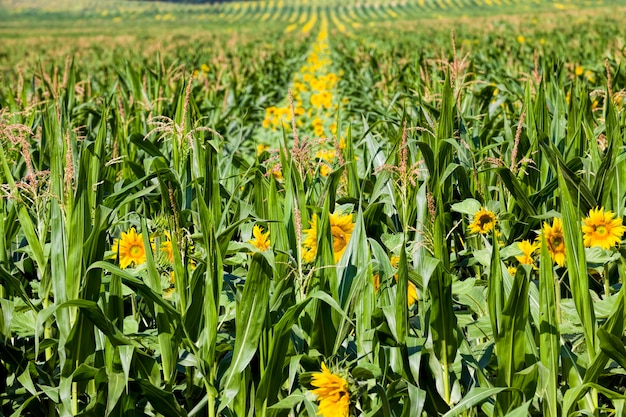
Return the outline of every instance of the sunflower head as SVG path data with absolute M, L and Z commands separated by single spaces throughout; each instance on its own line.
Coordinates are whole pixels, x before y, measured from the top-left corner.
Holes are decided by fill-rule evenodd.
M 119 257 L 120 266 L 123 270 L 132 264 L 136 266 L 145 262 L 146 258 L 146 252 L 143 243 L 142 234 L 137 234 L 136 229 L 132 227 L 126 232 L 122 232 L 120 238 L 113 241 L 113 250 Z
M 558 218 L 554 218 L 552 226 L 551 226 L 546 222 L 544 222 L 542 232 L 545 237 L 549 252 L 553 261 L 557 263 L 560 267 L 565 265 L 565 244 L 563 232 L 562 221 Z
M 343 214 L 335 212 L 329 215 L 329 220 L 333 244 L 334 259 L 335 263 L 339 262 L 348 245 L 354 227 L 351 214 Z M 303 241 L 303 258 L 305 262 L 310 263 L 314 261 L 317 254 L 317 224 L 318 220 L 317 215 L 313 215 L 309 229 L 303 230 L 306 235 Z
M 495 226 L 497 221 L 495 213 L 482 207 L 481 207 L 479 211 L 475 213 L 473 222 L 471 223 L 469 228 L 471 233 L 487 234 L 493 230 Z
M 171 234 L 167 231 L 165 231 L 160 243 L 159 251 L 164 254 L 166 259 L 171 263 L 175 262 L 174 261 L 173 244 L 172 246 Z M 153 244 L 153 250 L 155 249 Z
M 599 246 L 603 249 L 609 249 L 620 243 L 622 236 L 626 230 L 626 227 L 622 225 L 622 219 L 615 219 L 615 214 L 611 211 L 604 212 L 604 208 L 596 208 L 589 211 L 589 216 L 584 219 L 582 228 L 584 244 L 587 247 Z
M 407 297 L 407 303 L 409 308 L 413 306 L 417 302 L 419 298 L 417 291 L 417 287 L 410 281 L 408 282 Z M 399 266 L 400 257 L 393 255 L 390 259 L 391 266 L 396 270 Z M 375 291 L 378 291 L 380 287 L 380 276 L 377 272 L 373 278 Z M 398 279 L 398 274 L 395 274 L 394 277 L 397 283 Z
M 254 238 L 248 241 L 251 244 L 261 251 L 264 251 L 270 248 L 270 241 L 269 236 L 270 232 L 268 231 L 264 233 L 262 228 L 256 224 L 253 228 L 253 234 Z
M 321 372 L 313 373 L 311 385 L 317 388 L 311 391 L 316 395 L 319 402 L 318 409 L 318 415 L 325 417 L 347 417 L 349 414 L 349 407 L 350 399 L 347 382 L 342 376 L 332 373 L 323 362 L 321 366 Z
M 540 245 L 539 242 L 532 242 L 529 240 L 525 240 L 517 243 L 518 248 L 522 251 L 523 255 L 516 256 L 516 258 L 520 264 L 530 265 L 534 265 L 534 260 L 533 256 L 534 252 L 538 249 Z

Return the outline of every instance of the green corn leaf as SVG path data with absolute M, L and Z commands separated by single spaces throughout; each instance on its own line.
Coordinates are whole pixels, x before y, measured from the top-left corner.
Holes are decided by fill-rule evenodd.
M 537 214 L 535 208 L 529 199 L 526 191 L 522 187 L 515 175 L 507 168 L 501 168 L 496 171 L 499 176 L 517 203 L 522 209 L 525 215 L 529 216 L 533 216 Z
M 626 349 L 621 338 L 612 334 L 608 332 L 602 328 L 600 328 L 597 333 L 599 341 L 600 349 L 608 356 L 612 359 L 616 361 L 623 369 L 626 369 Z
M 86 318 L 104 334 L 114 346 L 121 345 L 133 345 L 134 343 L 128 337 L 121 333 L 105 315 L 99 306 L 95 302 L 87 300 L 72 300 L 59 305 L 57 308 L 62 309 L 60 308 L 78 307 Z M 89 327 L 86 322 L 81 325 L 78 321 L 72 330 L 72 334 L 80 333 L 81 326 L 83 329 Z
M 564 162 L 560 154 L 551 146 L 544 142 L 540 142 L 543 151 L 553 169 L 558 172 L 558 184 L 563 198 L 566 193 L 570 196 L 570 200 L 575 200 L 581 213 L 585 213 L 596 206 L 598 206 L 593 194 L 584 181 L 580 181 L 576 173 L 572 171 L 569 165 Z
M 563 217 L 562 221 L 566 252 L 565 259 L 575 306 L 583 327 L 589 362 L 594 359 L 596 350 L 596 342 L 595 338 L 596 328 L 595 312 L 593 308 L 593 303 L 590 295 L 585 256 L 579 213 L 580 213 L 570 195 L 567 183 L 563 174 L 559 170 L 559 185 L 563 202 Z
M 107 402 L 105 416 L 109 416 L 113 411 L 123 393 L 126 386 L 125 377 L 122 373 L 114 372 L 108 375 L 108 381 L 107 385 L 108 389 Z
M 492 250 L 487 291 L 487 304 L 489 311 L 489 317 L 494 337 L 498 338 L 502 330 L 502 323 L 504 304 L 504 287 L 502 275 L 502 270 L 498 244 L 493 244 Z M 495 231 L 492 235 L 493 241 L 495 241 Z
M 406 243 L 402 243 L 400 250 L 400 256 L 396 294 L 395 303 L 396 329 L 397 341 L 400 344 L 405 346 L 408 334 L 408 307 L 407 294 L 409 282 L 408 273 L 408 264 L 406 254 Z M 435 297 L 443 294 L 436 293 Z M 439 311 L 438 314 L 446 314 Z M 440 328 L 438 328 L 438 333 L 439 333 Z
M 498 368 L 497 383 L 501 386 L 515 387 L 514 378 L 516 373 L 521 372 L 525 365 L 526 349 L 525 331 L 528 321 L 529 310 L 528 305 L 528 294 L 529 282 L 521 268 L 516 275 L 509 295 L 502 311 L 501 326 L 496 338 L 496 351 L 498 359 Z M 512 405 L 520 403 L 511 397 L 511 392 L 498 397 L 498 405 L 504 411 L 508 410 Z
M 430 331 L 432 335 L 434 352 L 442 367 L 443 387 L 444 400 L 449 404 L 452 386 L 451 385 L 451 374 L 452 368 L 458 347 L 457 330 L 457 318 L 453 311 L 452 288 L 452 279 L 450 275 L 442 270 L 442 266 L 438 266 L 429 282 L 428 287 L 432 303 L 430 317 Z
M 258 387 L 256 400 L 257 408 L 261 409 L 263 404 L 272 404 L 276 401 L 282 381 L 282 370 L 285 356 L 289 346 L 289 331 L 296 322 L 312 298 L 307 298 L 300 303 L 290 307 L 274 327 L 273 340 L 270 346 L 270 353 L 268 362 L 266 367 L 266 371 L 262 377 Z
M 556 417 L 557 413 L 559 400 L 557 395 L 559 383 L 558 379 L 559 371 L 560 334 L 557 307 L 556 291 L 557 283 L 554 276 L 553 265 L 544 236 L 542 234 L 542 243 L 541 247 L 539 279 L 540 303 L 540 360 L 547 370 L 545 374 L 547 378 L 543 383 L 544 390 L 543 395 L 543 412 L 545 416 Z
M 623 334 L 625 327 L 626 308 L 625 297 L 626 288 L 622 286 L 615 302 L 611 310 L 611 313 L 597 333 L 599 338 L 602 330 L 602 336 L 605 340 L 605 345 L 615 337 L 619 337 Z M 584 376 L 584 382 L 597 382 L 599 378 L 602 374 L 610 356 L 605 351 L 602 347 L 602 340 L 600 340 L 600 346 L 601 350 L 593 361 L 589 366 Z M 620 276 L 623 280 L 624 273 L 622 268 L 620 268 Z M 621 264 L 625 262 L 622 259 Z
M 529 408 L 531 404 L 530 400 L 523 403 L 523 404 L 507 413 L 505 417 L 521 417 L 528 416 L 529 414 Z
M 162 298 L 161 294 L 153 291 L 151 287 L 150 287 L 141 280 L 137 278 L 130 273 L 107 261 L 98 261 L 89 266 L 88 271 L 98 269 L 104 270 L 121 277 L 124 284 L 151 302 L 160 306 L 172 318 L 169 320 L 180 320 L 180 315 L 176 309 Z
M 241 374 L 248 366 L 257 350 L 265 322 L 266 313 L 269 306 L 269 293 L 270 281 L 273 274 L 271 266 L 262 254 L 256 252 L 253 256 L 242 297 L 237 310 L 235 343 L 232 361 L 224 383 L 223 401 L 220 406 L 221 410 L 226 407 L 233 401 L 239 389 Z
M 181 409 L 172 393 L 159 388 L 153 385 L 149 382 L 143 379 L 139 379 L 136 383 L 131 384 L 131 389 L 134 384 L 151 404 L 157 412 L 163 415 L 177 417 L 185 417 L 188 413 Z
M 510 390 L 510 388 L 501 387 L 497 388 L 476 387 L 471 390 L 464 397 L 464 398 L 451 409 L 442 416 L 445 417 L 453 417 L 461 415 L 476 406 L 482 403 L 488 399 L 506 391 Z
M 624 401 L 624 397 L 623 394 L 614 391 L 595 383 L 585 383 L 570 389 L 566 391 L 563 400 L 562 413 L 560 414 L 564 417 L 569 416 L 578 401 L 591 390 L 595 390 L 610 400 Z

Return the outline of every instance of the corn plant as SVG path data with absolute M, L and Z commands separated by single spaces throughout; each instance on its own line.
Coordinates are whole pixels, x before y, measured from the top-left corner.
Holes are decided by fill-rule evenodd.
M 568 11 L 573 23 L 553 14 L 497 16 L 460 26 L 454 17 L 435 27 L 409 21 L 427 6 L 434 14 L 457 4 L 452 2 L 334 5 L 267 1 L 206 6 L 205 13 L 223 24 L 209 32 L 160 34 L 145 28 L 145 49 L 137 52 L 130 40 L 114 39 L 106 53 L 97 40 L 81 38 L 69 59 L 51 48 L 71 52 L 54 37 L 40 42 L 35 60 L 21 46 L 36 43 L 26 32 L 2 45 L 0 96 L 0 389 L 0 414 L 35 415 L 414 416 L 623 415 L 626 364 L 623 236 L 626 114 L 623 24 L 606 9 Z M 155 10 L 165 26 L 192 12 L 189 6 L 163 5 L 139 15 L 120 9 L 118 15 L 152 20 Z M 258 24 L 234 34 L 232 27 L 256 19 Z M 399 23 L 393 43 L 387 36 L 392 20 Z M 260 29 L 268 21 L 282 22 L 278 29 Z M 21 11 L 22 20 L 44 12 Z

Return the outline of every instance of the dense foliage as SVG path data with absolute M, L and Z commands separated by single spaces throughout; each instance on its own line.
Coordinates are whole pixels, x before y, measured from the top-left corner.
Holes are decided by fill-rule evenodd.
M 624 141 L 626 136 L 625 28 L 615 9 L 572 10 L 558 13 L 426 20 L 402 19 L 402 4 L 395 19 L 338 21 L 340 14 L 304 8 L 306 17 L 269 30 L 263 23 L 240 30 L 179 29 L 168 34 L 140 27 L 102 36 L 70 34 L 66 28 L 50 29 L 51 37 L 30 36 L 18 27 L 0 46 L 0 179 L 0 414 L 13 415 L 320 415 L 409 416 L 624 415 L 626 375 L 623 220 L 626 210 Z

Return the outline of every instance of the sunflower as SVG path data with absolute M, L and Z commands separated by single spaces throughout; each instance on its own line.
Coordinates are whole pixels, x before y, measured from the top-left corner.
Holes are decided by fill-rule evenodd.
M 419 299 L 416 286 L 410 281 L 408 282 L 407 297 L 407 303 L 409 308 L 413 306 Z M 391 266 L 397 269 L 399 265 L 400 258 L 397 256 L 392 256 L 390 260 Z M 375 290 L 378 291 L 380 286 L 380 274 L 375 274 L 373 278 Z M 397 283 L 398 279 L 398 274 L 395 274 L 394 277 Z
M 409 281 L 408 285 L 407 294 L 407 303 L 409 308 L 411 307 L 417 302 L 418 298 L 417 290 L 415 286 L 412 282 Z
M 126 232 L 121 232 L 121 239 L 115 239 L 113 243 L 113 251 L 117 253 L 119 257 L 120 266 L 123 270 L 132 264 L 136 266 L 145 262 L 146 258 L 146 252 L 143 243 L 142 234 L 137 234 L 135 228 L 133 227 Z
M 311 385 L 318 388 L 311 390 L 313 394 L 317 395 L 317 400 L 319 401 L 318 412 L 317 414 L 323 417 L 347 417 L 349 414 L 349 403 L 350 399 L 348 389 L 348 383 L 344 378 L 329 371 L 325 364 L 321 363 L 322 371 L 313 374 Z
M 487 234 L 495 227 L 496 223 L 496 217 L 495 213 L 482 207 L 481 207 L 479 211 L 475 213 L 474 217 L 474 221 L 470 225 L 470 232 L 473 233 Z
M 533 243 L 529 240 L 524 240 L 521 242 L 516 243 L 518 247 L 524 254 L 516 257 L 520 264 L 530 265 L 534 265 L 534 261 L 533 256 L 534 252 L 539 248 L 539 242 L 535 242 Z
M 626 230 L 626 227 L 622 225 L 622 219 L 615 219 L 615 214 L 611 211 L 604 212 L 604 208 L 596 208 L 589 211 L 589 216 L 584 219 L 582 229 L 584 236 L 584 245 L 587 247 L 599 246 L 603 249 L 608 249 L 621 243 L 621 238 Z
M 562 223 L 561 219 L 557 218 L 554 218 L 552 226 L 545 222 L 543 225 L 543 234 L 545 238 L 551 258 L 560 266 L 565 266 L 565 246 Z
M 270 243 L 269 236 L 270 232 L 263 233 L 263 229 L 260 226 L 256 225 L 253 228 L 253 233 L 254 239 L 249 240 L 248 242 L 257 248 L 261 251 L 264 251 L 270 248 Z
M 352 222 L 352 214 L 331 213 L 329 217 L 330 226 L 332 235 L 334 258 L 335 263 L 339 262 L 349 242 L 354 226 Z M 303 258 L 305 262 L 310 263 L 314 261 L 317 254 L 317 215 L 313 215 L 309 229 L 304 230 L 306 236 L 303 242 Z
M 163 253 L 164 253 L 166 257 L 170 262 L 174 261 L 173 247 L 172 245 L 171 236 L 169 232 L 165 231 L 164 233 L 165 239 L 162 239 L 161 244 L 159 250 Z

